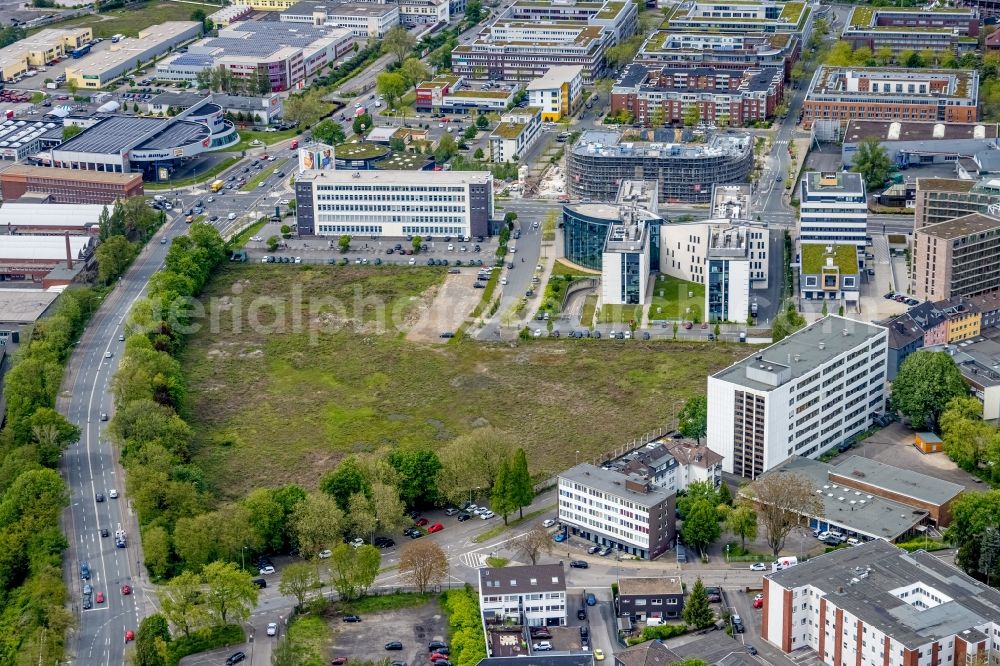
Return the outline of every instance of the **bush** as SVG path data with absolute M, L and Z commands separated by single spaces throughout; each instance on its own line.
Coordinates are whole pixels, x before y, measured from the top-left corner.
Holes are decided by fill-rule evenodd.
M 474 666 L 487 657 L 483 640 L 480 608 L 478 604 L 478 594 L 467 583 L 463 589 L 451 590 L 441 595 L 442 603 L 447 614 L 451 637 L 451 660 L 455 666 Z
M 221 647 L 240 644 L 246 640 L 243 628 L 239 625 L 230 624 L 222 627 L 214 627 L 195 632 L 189 637 L 182 637 L 171 641 L 168 645 L 167 666 L 176 666 L 183 657 Z
M 640 636 L 628 639 L 629 646 L 652 640 L 664 640 L 676 637 L 687 633 L 688 629 L 687 624 L 664 624 L 664 625 L 644 627 Z

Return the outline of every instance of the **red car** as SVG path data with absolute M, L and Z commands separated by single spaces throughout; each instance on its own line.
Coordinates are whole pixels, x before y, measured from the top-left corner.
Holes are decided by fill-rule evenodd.
M 341 666 L 347 662 L 348 658 L 343 656 L 339 656 L 341 657 L 336 657 L 331 660 L 331 666 Z
M 428 524 L 428 519 L 421 517 L 415 521 L 415 525 L 420 526 L 424 526 Z
M 437 532 L 442 530 L 443 529 L 443 525 L 439 523 L 435 523 L 435 524 L 429 526 L 427 529 L 428 532 L 431 533 Z
M 764 598 L 763 594 L 757 594 L 754 598 L 752 604 L 754 609 L 759 609 L 763 607 L 764 602 Z
M 436 660 L 448 660 L 448 656 L 440 653 L 434 652 L 436 653 L 431 654 L 429 658 L 430 661 L 433 662 Z
M 100 591 L 96 593 L 95 598 L 95 602 L 98 603 L 104 603 L 105 600 L 104 593 Z
M 131 589 L 129 585 L 122 585 L 121 590 L 122 595 L 127 595 L 131 594 Z
M 125 642 L 127 643 L 135 640 L 135 635 L 133 631 L 128 629 L 125 633 Z

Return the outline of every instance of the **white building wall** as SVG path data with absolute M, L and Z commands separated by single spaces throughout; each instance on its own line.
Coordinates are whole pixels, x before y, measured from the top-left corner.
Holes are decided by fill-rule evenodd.
M 705 223 L 693 223 L 691 224 L 661 224 L 660 261 L 660 272 L 673 277 L 706 285 L 707 255 L 710 227 Z
M 621 275 L 621 254 L 614 252 L 604 252 L 602 255 L 602 277 L 601 281 L 602 289 L 602 304 L 620 304 L 622 284 Z
M 645 507 L 636 506 L 634 502 L 592 489 L 569 480 L 560 478 L 558 485 L 559 490 L 558 507 L 560 519 L 585 528 L 589 531 L 598 531 L 611 536 L 615 540 L 649 551 L 649 514 Z M 629 522 L 622 518 L 623 505 L 628 506 L 632 517 Z M 646 528 L 645 532 L 638 531 L 636 527 Z
M 711 450 L 723 457 L 723 471 L 733 473 L 734 431 L 734 400 L 735 396 L 731 384 L 709 375 L 707 382 L 708 417 L 707 424 L 706 443 Z

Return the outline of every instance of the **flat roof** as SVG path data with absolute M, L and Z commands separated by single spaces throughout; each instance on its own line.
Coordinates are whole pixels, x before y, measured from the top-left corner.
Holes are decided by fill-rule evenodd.
M 945 240 L 952 240 L 1000 228 L 1000 218 L 993 217 L 982 213 L 972 213 L 952 220 L 925 226 L 917 230 L 916 233 L 930 235 Z
M 929 643 L 969 632 L 977 640 L 988 640 L 976 627 L 995 623 L 1000 614 L 1000 592 L 966 574 L 952 564 L 925 551 L 907 552 L 881 540 L 874 540 L 851 548 L 839 549 L 777 572 L 766 574 L 775 584 L 787 589 L 812 586 L 831 602 L 909 649 L 916 649 Z M 912 606 L 899 596 L 899 591 L 917 585 L 935 590 L 944 602 L 924 609 Z
M 297 16 L 311 16 L 316 12 L 323 12 L 329 16 L 348 15 L 382 16 L 398 10 L 398 6 L 394 4 L 380 4 L 365 2 L 317 2 L 304 1 L 295 4 L 280 13 L 284 15 Z
M 847 478 L 921 501 L 937 505 L 943 505 L 965 491 L 963 486 L 903 468 L 893 466 L 865 457 L 854 455 L 835 465 L 831 472 Z M 921 432 L 921 437 L 929 434 Z
M 645 507 L 655 506 L 665 501 L 676 493 L 649 484 L 647 493 L 626 489 L 626 480 L 648 485 L 649 481 L 637 475 L 626 475 L 615 471 L 600 468 L 588 463 L 581 463 L 558 474 L 558 478 L 597 489 L 603 492 L 623 498 Z
M 807 480 L 822 503 L 821 515 L 806 517 L 811 518 L 821 518 L 847 530 L 864 534 L 869 537 L 892 540 L 907 532 L 920 523 L 928 516 L 928 512 L 840 484 L 830 479 L 830 473 L 836 469 L 827 463 L 799 456 L 794 456 L 765 473 L 764 477 L 775 475 L 794 474 Z
M 863 194 L 865 190 L 862 175 L 859 173 L 839 171 L 827 172 L 814 171 L 807 173 L 803 181 L 807 194 L 835 193 L 840 194 Z
M 385 170 L 363 172 L 351 169 L 326 170 L 306 170 L 299 175 L 297 181 L 312 180 L 318 184 L 369 184 L 376 183 L 398 185 L 422 184 L 439 185 L 470 184 L 485 184 L 491 182 L 492 174 L 487 171 L 431 171 Z
M 318 26 L 276 21 L 243 21 L 219 30 L 217 37 L 211 37 L 201 40 L 189 48 L 188 54 L 209 55 L 217 59 L 228 57 L 266 58 L 288 48 L 319 48 L 325 41 L 338 40 L 352 34 L 350 29 L 336 26 Z
M 0 230 L 8 226 L 44 227 L 49 226 L 56 227 L 77 226 L 82 228 L 91 225 L 98 224 L 99 219 L 106 206 L 95 204 L 24 203 L 14 201 L 5 203 L 0 209 Z
M 49 167 L 36 166 L 21 164 L 14 164 L 0 172 L 0 178 L 7 176 L 16 176 L 30 178 L 44 178 L 105 184 L 111 184 L 124 186 L 143 179 L 141 173 L 120 173 Z
M 933 190 L 937 191 L 960 192 L 969 192 L 977 185 L 976 181 L 959 179 L 951 179 L 928 177 L 917 177 L 916 182 L 918 191 L 923 190 L 928 191 Z
M 61 235 L 20 235 L 16 234 L 3 236 L 3 240 L 0 244 L 0 261 L 13 260 L 58 261 L 66 259 L 66 238 Z M 82 251 L 89 247 L 94 240 L 91 236 L 69 236 L 70 250 L 75 261 Z
M 848 80 L 860 82 L 863 78 L 873 83 L 946 83 L 945 89 L 932 89 L 929 84 L 926 92 L 906 91 L 894 92 L 879 90 L 880 96 L 886 98 L 885 103 L 891 103 L 898 99 L 948 99 L 977 100 L 978 90 L 974 84 L 978 82 L 979 76 L 977 70 L 961 69 L 948 70 L 944 69 L 871 68 L 865 67 L 821 65 L 816 70 L 810 83 L 806 99 L 825 99 L 831 97 L 845 98 L 862 97 L 869 102 L 872 94 L 869 90 L 848 89 Z
M 688 92 L 712 91 L 722 94 L 738 94 L 756 92 L 765 92 L 783 77 L 783 70 L 778 67 L 750 67 L 746 69 L 729 69 L 707 66 L 690 67 L 665 65 L 650 65 L 639 63 L 630 63 L 625 69 L 612 88 L 637 89 L 647 91 L 678 90 Z M 740 82 L 737 88 L 729 88 L 729 82 L 734 79 Z M 703 86 L 697 86 L 699 80 L 708 84 Z
M 82 59 L 73 61 L 67 68 L 67 72 L 73 72 L 82 75 L 95 72 L 104 73 L 113 68 L 124 64 L 133 63 L 159 45 L 166 43 L 177 43 L 183 39 L 182 35 L 186 32 L 201 26 L 201 22 L 187 21 L 169 21 L 161 24 L 153 25 L 140 31 L 137 38 L 126 37 L 106 50 L 91 53 Z
M 560 564 L 547 564 L 516 566 L 497 568 L 485 567 L 479 569 L 479 586 L 481 595 L 528 594 L 546 592 L 565 592 L 566 588 L 564 565 Z
M 582 76 L 583 71 L 583 67 L 578 65 L 572 66 L 567 65 L 565 66 L 555 66 L 551 67 L 540 77 L 534 79 L 528 83 L 527 90 L 546 90 L 561 87 L 564 83 L 568 83 L 578 76 Z
M 161 106 L 163 105 L 187 108 L 202 101 L 210 95 L 203 95 L 197 92 L 187 92 L 183 91 L 173 92 L 168 91 L 159 94 L 150 99 L 148 104 Z
M 505 657 L 494 657 L 482 659 L 476 666 L 593 666 L 594 662 L 592 653 L 581 653 L 567 654 L 534 654 Z
M 858 143 L 869 138 L 875 138 L 881 141 L 917 141 L 967 139 L 994 139 L 1000 136 L 997 123 L 952 123 L 900 121 L 859 120 L 851 118 L 848 122 L 844 135 L 844 143 Z
M 135 149 L 163 149 L 185 145 L 210 136 L 210 131 L 204 124 L 170 118 L 166 119 L 125 116 L 111 116 L 86 129 L 56 149 L 60 151 L 102 154 L 118 154 Z
M 46 290 L 30 289 L 6 289 L 0 288 L 0 322 L 15 323 L 31 323 L 37 320 L 60 294 L 63 288 Z
M 936 7 L 931 8 L 917 7 L 883 7 L 859 6 L 854 8 L 845 26 L 845 33 L 852 30 L 875 29 L 894 29 L 905 30 L 923 26 L 880 26 L 876 25 L 880 15 L 896 15 L 902 17 L 920 17 L 929 20 L 946 15 L 965 18 L 971 21 L 976 19 L 976 8 Z M 926 27 L 937 28 L 942 31 L 950 31 L 950 27 L 942 25 Z
M 586 130 L 571 150 L 575 154 L 608 157 L 634 157 L 691 159 L 742 155 L 751 149 L 752 141 L 749 134 L 714 134 L 705 142 L 655 142 L 623 141 L 621 132 L 603 130 Z
M 856 347 L 883 335 L 886 329 L 879 326 L 835 315 L 829 315 L 816 322 L 753 354 L 714 374 L 713 378 L 761 391 L 771 391 L 777 386 L 748 377 L 748 369 L 764 365 L 775 369 L 788 369 L 788 379 L 777 385 L 793 381 L 815 370 L 820 366 Z
M 801 245 L 801 273 L 806 274 L 819 274 L 827 264 L 827 258 L 833 258 L 833 265 L 839 268 L 839 272 L 843 275 L 857 274 L 859 270 L 859 265 L 856 245 L 839 244 L 829 245 L 818 243 L 807 243 Z M 827 247 L 831 247 L 832 252 L 827 252 Z
M 683 594 L 682 582 L 679 576 L 660 576 L 656 577 L 627 577 L 618 579 L 619 595 L 637 596 L 659 594 Z

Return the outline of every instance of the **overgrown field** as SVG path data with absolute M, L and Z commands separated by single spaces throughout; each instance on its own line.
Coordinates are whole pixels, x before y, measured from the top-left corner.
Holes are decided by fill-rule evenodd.
M 345 454 L 387 446 L 406 445 L 437 447 L 458 435 L 489 423 L 522 438 L 533 473 L 561 470 L 578 450 L 583 460 L 663 425 L 686 398 L 705 391 L 705 375 L 747 354 L 745 345 L 550 339 L 522 342 L 515 346 L 468 341 L 446 345 L 422 345 L 406 341 L 396 326 L 380 333 L 374 326 L 378 301 L 397 312 L 394 318 L 412 323 L 445 275 L 431 268 L 401 267 L 225 266 L 205 292 L 204 302 L 217 301 L 218 323 L 191 336 L 183 361 L 188 382 L 186 415 L 198 434 L 194 456 L 220 494 L 234 498 L 255 487 L 295 481 L 310 487 Z M 255 330 L 246 322 L 258 297 L 270 297 L 285 310 L 285 332 Z M 310 296 L 322 296 L 346 304 L 347 316 L 332 305 L 310 314 Z M 328 327 L 346 321 L 337 331 L 316 335 L 309 330 L 314 323 Z M 347 321 L 357 298 L 366 302 L 362 317 Z M 274 306 L 261 308 L 260 320 L 273 323 Z M 296 332 L 291 322 L 298 317 L 302 324 Z

